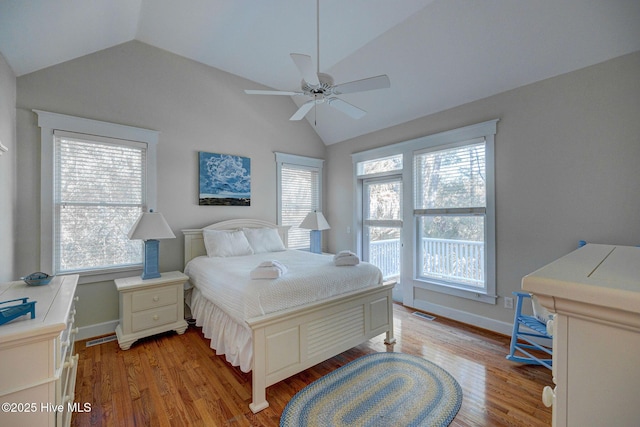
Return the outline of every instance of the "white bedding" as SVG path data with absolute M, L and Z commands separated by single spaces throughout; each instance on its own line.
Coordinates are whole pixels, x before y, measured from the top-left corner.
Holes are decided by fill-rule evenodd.
M 381 285 L 383 281 L 380 269 L 364 261 L 356 266 L 336 266 L 332 256 L 292 250 L 233 257 L 213 257 L 201 256 L 193 259 L 187 264 L 185 271 L 194 287 L 190 306 L 197 325 L 202 326 L 205 337 L 211 340 L 211 347 L 215 349 L 217 354 L 225 354 L 228 362 L 246 372 L 251 371 L 252 355 L 251 334 L 245 320 L 359 289 Z M 275 259 L 287 267 L 287 273 L 277 279 L 257 280 L 249 278 L 251 271 L 261 263 Z
M 275 312 L 362 288 L 382 284 L 382 274 L 378 268 L 368 263 L 362 263 L 355 266 L 336 266 L 332 256 L 315 254 L 296 250 L 281 251 L 234 257 L 198 257 L 190 261 L 184 271 L 190 278 L 191 284 L 200 289 L 204 297 L 214 302 L 225 310 L 235 320 L 242 323 L 247 319 Z M 287 273 L 277 279 L 267 280 L 250 279 L 250 272 L 261 263 L 270 260 L 277 260 L 288 268 Z

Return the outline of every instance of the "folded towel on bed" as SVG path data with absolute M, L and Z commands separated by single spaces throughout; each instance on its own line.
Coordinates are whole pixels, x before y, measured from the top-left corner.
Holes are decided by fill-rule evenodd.
M 276 260 L 270 261 L 265 261 L 261 263 L 249 273 L 252 279 L 273 279 L 278 278 L 287 273 L 288 269 L 285 265 Z
M 353 266 L 358 265 L 360 261 L 358 256 L 354 253 L 350 251 L 344 250 L 346 251 L 341 251 L 334 255 L 334 261 L 337 266 Z

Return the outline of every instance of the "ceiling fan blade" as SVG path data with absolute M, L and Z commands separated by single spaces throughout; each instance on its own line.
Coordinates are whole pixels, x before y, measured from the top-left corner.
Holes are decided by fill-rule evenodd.
M 337 85 L 332 88 L 332 93 L 337 95 L 342 94 L 358 92 L 381 89 L 390 87 L 390 81 L 387 75 L 379 75 L 381 76 L 372 77 L 360 80 L 344 83 Z
M 282 91 L 260 90 L 247 90 L 243 91 L 247 94 L 258 95 L 285 95 L 289 96 L 304 95 L 304 93 L 302 92 Z
M 305 103 L 301 106 L 300 107 L 289 120 L 294 121 L 303 119 L 309 111 L 313 108 L 315 104 L 315 100 L 310 100 Z
M 313 66 L 312 60 L 310 56 L 302 54 L 291 53 L 290 55 L 292 59 L 296 65 L 302 76 L 305 82 L 313 86 L 319 86 L 320 84 L 317 74 Z
M 331 106 L 344 113 L 355 119 L 359 119 L 365 115 L 366 111 L 359 108 L 339 98 L 333 97 L 328 98 L 326 102 Z

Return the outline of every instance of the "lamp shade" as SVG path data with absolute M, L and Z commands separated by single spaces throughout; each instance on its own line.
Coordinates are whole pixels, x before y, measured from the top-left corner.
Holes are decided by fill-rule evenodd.
M 308 214 L 298 228 L 313 230 L 323 230 L 330 229 L 329 225 L 322 213 L 314 211 Z
M 132 227 L 128 234 L 129 239 L 134 240 L 139 239 L 143 240 L 175 238 L 176 237 L 165 220 L 161 213 L 149 211 L 151 212 L 142 213 Z

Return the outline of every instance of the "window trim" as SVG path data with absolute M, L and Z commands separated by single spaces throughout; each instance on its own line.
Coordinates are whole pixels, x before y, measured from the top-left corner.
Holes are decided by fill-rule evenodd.
M 40 249 L 40 270 L 46 272 L 53 271 L 54 262 L 53 255 L 53 245 L 55 241 L 53 216 L 54 212 L 54 130 L 65 131 L 90 135 L 145 143 L 147 147 L 147 166 L 146 199 L 149 207 L 154 208 L 157 202 L 157 145 L 159 138 L 159 132 L 152 130 L 55 113 L 33 109 L 38 118 L 38 125 L 41 129 L 41 226 Z M 141 267 L 136 266 L 80 272 L 80 283 L 88 283 L 111 280 L 116 278 L 130 276 L 133 271 L 141 271 Z
M 283 165 L 290 164 L 290 165 L 317 169 L 318 173 L 318 199 L 318 210 L 322 213 L 323 205 L 323 184 L 324 178 L 323 171 L 324 159 L 310 157 L 285 153 L 279 152 L 274 152 L 277 169 L 276 167 L 277 193 L 276 210 L 277 224 L 282 225 L 282 203 L 281 199 L 282 191 L 282 169 Z
M 413 302 L 414 288 L 420 288 L 495 305 L 497 301 L 496 271 L 495 180 L 495 136 L 499 119 L 495 119 L 471 125 L 352 154 L 355 202 L 352 224 L 356 233 L 354 233 L 355 244 L 361 254 L 361 236 L 358 231 L 362 224 L 362 206 L 356 202 L 362 197 L 362 180 L 373 176 L 358 176 L 356 163 L 401 153 L 404 157 L 402 173 L 405 184 L 403 202 L 404 221 L 403 236 L 404 245 L 402 254 L 404 262 L 401 274 L 403 285 L 403 301 L 411 306 Z M 476 290 L 462 289 L 425 281 L 416 277 L 416 253 L 417 219 L 414 213 L 413 198 L 414 184 L 414 154 L 439 147 L 470 141 L 478 138 L 485 138 L 485 166 L 487 171 L 486 184 L 486 282 L 486 290 L 483 294 Z

